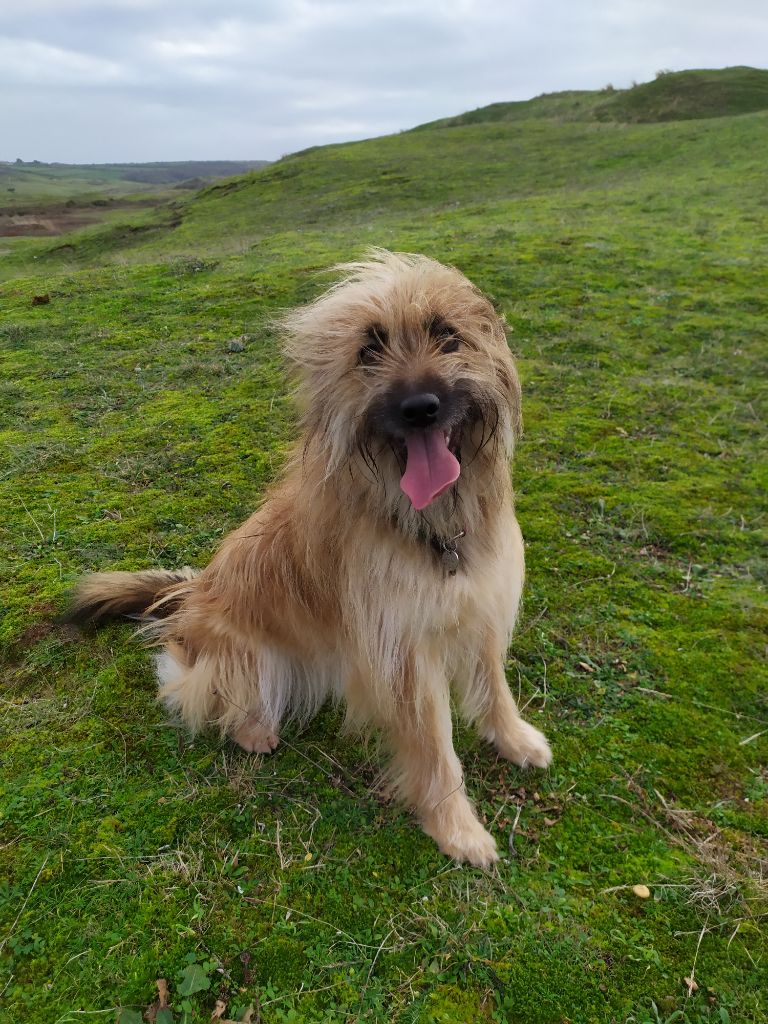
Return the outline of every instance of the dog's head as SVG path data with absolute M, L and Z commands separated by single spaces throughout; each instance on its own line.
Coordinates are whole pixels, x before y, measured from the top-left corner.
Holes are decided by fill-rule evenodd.
M 324 462 L 327 477 L 343 466 L 359 472 L 384 502 L 383 510 L 396 511 L 405 494 L 418 511 L 448 492 L 454 496 L 511 455 L 513 442 L 520 425 L 520 387 L 502 322 L 489 301 L 459 271 L 422 256 L 374 250 L 367 259 L 341 267 L 343 278 L 315 302 L 288 315 L 282 322 L 287 334 L 287 352 L 299 371 L 309 449 Z

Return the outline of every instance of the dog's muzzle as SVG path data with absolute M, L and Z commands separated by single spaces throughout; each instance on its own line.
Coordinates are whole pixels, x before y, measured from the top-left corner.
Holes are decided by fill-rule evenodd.
M 382 398 L 373 418 L 374 428 L 385 434 L 396 449 L 404 457 L 405 469 L 401 478 L 401 487 L 416 510 L 423 509 L 455 483 L 461 470 L 456 444 L 460 438 L 466 403 L 463 397 L 453 393 L 439 379 L 427 379 L 419 382 L 396 385 Z

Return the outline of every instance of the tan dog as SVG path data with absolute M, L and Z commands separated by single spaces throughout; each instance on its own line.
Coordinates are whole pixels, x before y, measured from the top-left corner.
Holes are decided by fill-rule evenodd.
M 308 720 L 330 693 L 345 700 L 349 726 L 380 729 L 390 754 L 388 777 L 399 796 L 415 810 L 424 829 L 448 856 L 482 866 L 497 860 L 496 843 L 478 819 L 464 789 L 461 765 L 453 749 L 450 692 L 453 686 L 462 712 L 502 756 L 520 765 L 548 766 L 551 756 L 545 736 L 521 719 L 505 678 L 504 662 L 519 603 L 524 574 L 523 542 L 516 519 L 508 465 L 520 419 L 520 388 L 502 323 L 487 299 L 459 272 L 424 257 L 375 251 L 364 261 L 343 266 L 343 279 L 317 300 L 283 319 L 289 357 L 297 367 L 304 406 L 303 437 L 283 476 L 249 520 L 228 536 L 205 571 L 108 573 L 87 577 L 77 590 L 71 618 L 94 623 L 116 615 L 139 615 L 150 620 L 144 628 L 163 649 L 157 660 L 161 699 L 194 730 L 213 724 L 249 751 L 271 753 L 286 719 Z

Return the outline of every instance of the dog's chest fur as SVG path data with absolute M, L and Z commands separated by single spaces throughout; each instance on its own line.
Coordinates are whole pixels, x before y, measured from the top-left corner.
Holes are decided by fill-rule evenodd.
M 446 573 L 439 555 L 428 541 L 404 545 L 397 534 L 371 536 L 361 524 L 354 560 L 343 567 L 339 585 L 345 589 L 343 603 L 350 617 L 346 624 L 352 645 L 378 678 L 393 679 L 402 668 L 402 653 L 426 645 L 438 656 L 450 675 L 479 651 L 489 633 L 504 643 L 512 630 L 525 574 L 522 536 L 511 509 L 495 519 L 490 532 L 480 536 L 466 535 L 458 544 L 460 562 L 455 576 Z

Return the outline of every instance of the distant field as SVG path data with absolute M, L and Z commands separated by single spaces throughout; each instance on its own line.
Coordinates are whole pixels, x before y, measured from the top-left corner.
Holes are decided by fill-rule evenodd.
M 197 190 L 214 179 L 238 175 L 266 166 L 266 161 L 189 161 L 161 163 L 135 164 L 78 165 L 31 163 L 0 163 L 0 237 L 37 236 L 57 235 L 109 219 L 115 211 L 154 205 L 172 200 L 182 193 Z
M 0 990 L 9 1022 L 139 1021 L 165 977 L 175 1022 L 208 1021 L 220 997 L 234 1019 L 253 1007 L 252 1021 L 545 1024 L 768 1024 L 768 679 L 766 675 L 766 429 L 768 112 L 645 124 L 550 118 L 473 120 L 294 155 L 269 167 L 60 238 L 11 238 L 0 266 L 0 667 L 3 682 L 0 883 Z M 507 318 L 523 381 L 525 432 L 513 470 L 528 566 L 523 618 L 507 664 L 509 681 L 529 717 L 552 737 L 555 761 L 547 773 L 527 774 L 500 762 L 467 730 L 456 736 L 470 791 L 502 848 L 514 850 L 491 874 L 452 865 L 375 786 L 374 750 L 336 737 L 341 712 L 331 708 L 269 759 L 247 756 L 207 735 L 191 741 L 157 708 L 150 661 L 121 626 L 77 642 L 53 624 L 69 586 L 85 570 L 205 564 L 221 538 L 256 505 L 294 443 L 296 418 L 270 317 L 327 286 L 326 268 L 373 245 L 424 252 L 457 265 L 490 294 Z
M 49 164 L 37 162 L 0 162 L 0 199 L 8 205 L 41 199 L 66 200 L 82 194 L 94 193 L 117 196 L 155 189 L 159 186 L 171 187 L 193 179 L 208 180 L 241 174 L 266 166 L 267 161 L 185 161 L 136 164 L 109 164 L 93 165 Z

